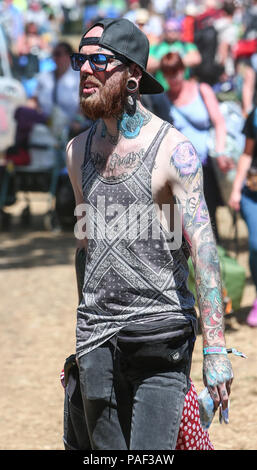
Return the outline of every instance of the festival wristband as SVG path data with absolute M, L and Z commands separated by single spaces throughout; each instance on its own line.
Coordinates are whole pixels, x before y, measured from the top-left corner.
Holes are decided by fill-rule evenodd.
M 230 348 L 226 349 L 225 347 L 210 347 L 203 348 L 203 355 L 216 354 L 223 354 L 225 355 L 229 353 L 233 353 L 235 355 L 245 358 L 247 358 L 247 356 L 241 352 L 234 348 Z
M 223 354 L 227 355 L 227 349 L 224 347 L 207 347 L 203 348 L 203 355 L 216 354 Z

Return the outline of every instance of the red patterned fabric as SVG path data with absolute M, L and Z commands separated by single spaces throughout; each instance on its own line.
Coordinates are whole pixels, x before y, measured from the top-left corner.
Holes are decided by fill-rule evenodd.
M 194 386 L 191 381 L 191 387 L 185 398 L 184 406 L 180 428 L 177 441 L 176 450 L 215 450 L 210 440 L 208 431 L 204 431 L 201 425 L 200 420 L 199 408 L 197 398 L 197 394 Z

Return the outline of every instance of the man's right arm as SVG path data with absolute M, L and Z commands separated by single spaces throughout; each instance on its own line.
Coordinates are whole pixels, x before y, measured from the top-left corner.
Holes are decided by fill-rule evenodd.
M 66 163 L 69 176 L 73 189 L 74 193 L 75 201 L 76 206 L 83 203 L 83 196 L 80 181 L 80 171 L 81 163 L 80 158 L 76 158 L 76 146 L 77 148 L 75 138 L 68 143 L 66 151 Z M 86 237 L 82 239 L 77 239 L 76 243 L 77 247 L 75 255 L 75 264 L 76 276 L 78 295 L 78 302 L 80 303 L 82 299 L 82 294 L 84 281 L 85 265 L 86 255 L 87 241 Z M 77 221 L 79 221 L 82 216 L 77 216 Z
M 84 281 L 85 268 L 86 256 L 86 251 L 84 247 L 80 248 L 78 247 L 76 251 L 75 258 L 76 282 L 77 281 L 78 301 L 79 305 L 81 301 L 82 300 L 82 296 Z
M 67 169 L 69 176 L 73 189 L 75 200 L 76 207 L 84 202 L 82 190 L 82 181 L 81 166 L 83 162 L 83 150 L 81 150 L 85 147 L 81 144 L 85 141 L 82 134 L 72 139 L 67 145 L 66 152 L 66 163 Z M 87 240 L 86 236 L 82 238 L 77 238 L 77 248 L 87 248 Z M 83 215 L 79 215 L 78 216 L 76 212 L 77 222 L 79 222 Z

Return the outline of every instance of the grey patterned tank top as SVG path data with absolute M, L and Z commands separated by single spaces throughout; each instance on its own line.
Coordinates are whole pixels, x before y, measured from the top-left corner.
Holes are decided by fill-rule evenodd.
M 159 221 L 153 200 L 151 187 L 152 171 L 159 147 L 171 124 L 163 122 L 140 162 L 131 174 L 110 180 L 103 177 L 98 173 L 90 155 L 91 142 L 95 126 L 91 128 L 86 145 L 84 162 L 82 166 L 82 186 L 87 215 L 86 222 L 88 244 L 82 301 L 77 310 L 76 352 L 79 357 L 99 346 L 128 327 L 150 324 L 157 325 L 164 322 L 166 331 L 168 323 L 176 322 L 187 325 L 195 320 L 194 297 L 187 287 L 188 269 L 187 259 L 181 246 L 171 250 L 168 241 L 168 233 Z

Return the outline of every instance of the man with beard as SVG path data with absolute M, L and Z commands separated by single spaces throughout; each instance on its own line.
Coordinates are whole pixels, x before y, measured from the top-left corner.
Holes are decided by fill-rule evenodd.
M 227 408 L 233 373 L 226 351 L 223 324 L 223 310 L 217 252 L 202 189 L 202 169 L 193 146 L 172 126 L 146 110 L 140 102 L 140 94 L 162 93 L 162 87 L 146 70 L 149 48 L 147 37 L 131 22 L 125 19 L 103 19 L 91 26 L 82 37 L 78 53 L 71 55 L 72 67 L 80 72 L 80 100 L 83 113 L 95 122 L 91 128 L 73 139 L 67 146 L 67 165 L 77 203 L 76 212 L 78 220 L 75 230 L 79 248 L 86 251 L 83 293 L 77 311 L 76 352 L 84 410 L 92 449 L 128 449 L 133 450 L 175 449 L 185 398 L 190 386 L 189 376 L 196 328 L 195 300 L 187 287 L 188 265 L 182 242 L 182 232 L 189 247 L 194 265 L 203 338 L 203 379 L 211 394 L 215 407 Z M 194 198 L 196 210 L 202 213 L 197 224 L 186 202 Z M 211 283 L 204 274 L 208 267 Z

